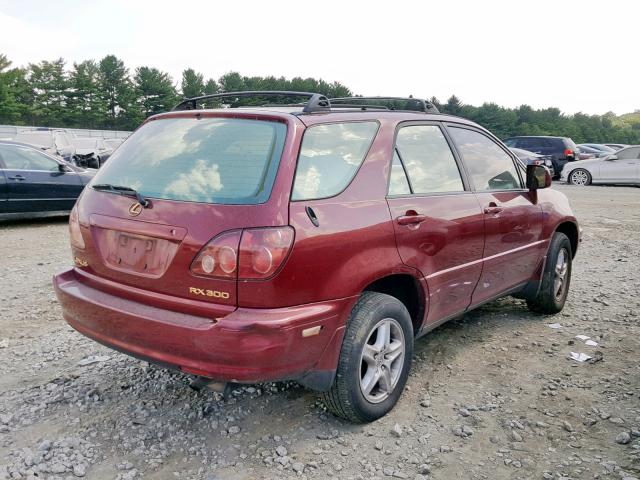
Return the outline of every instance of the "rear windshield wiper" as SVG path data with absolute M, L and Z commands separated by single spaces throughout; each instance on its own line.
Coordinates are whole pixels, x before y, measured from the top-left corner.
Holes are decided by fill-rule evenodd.
M 107 184 L 96 184 L 92 185 L 93 189 L 101 191 L 109 191 L 121 194 L 135 197 L 140 204 L 146 209 L 150 204 L 148 200 L 140 193 L 134 189 L 130 187 L 117 185 Z

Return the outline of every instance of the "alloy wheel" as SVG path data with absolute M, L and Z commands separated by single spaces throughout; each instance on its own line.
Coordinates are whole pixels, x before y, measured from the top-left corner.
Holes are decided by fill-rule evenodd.
M 380 403 L 390 396 L 399 381 L 405 359 L 405 340 L 403 331 L 400 325 L 395 319 L 385 318 L 376 324 L 369 334 L 361 355 L 360 368 L 360 389 L 366 400 L 372 403 Z
M 584 186 L 588 184 L 589 179 L 588 174 L 586 171 L 582 170 L 577 170 L 571 173 L 571 183 L 574 185 L 580 186 Z
M 556 260 L 556 264 L 554 270 L 554 294 L 556 299 L 561 299 L 564 294 L 567 281 L 568 268 L 569 262 L 569 255 L 566 249 L 562 248 L 559 252 Z

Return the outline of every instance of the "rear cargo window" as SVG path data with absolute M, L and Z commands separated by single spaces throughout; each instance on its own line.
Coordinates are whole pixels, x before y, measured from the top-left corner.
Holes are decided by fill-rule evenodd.
M 94 179 L 94 184 L 109 184 L 129 187 L 148 197 L 162 199 L 210 203 L 233 204 L 252 204 L 263 203 L 269 198 L 280 159 L 286 134 L 286 125 L 276 122 L 229 118 L 172 118 L 152 121 L 142 127 L 117 149 Z
M 378 122 L 348 122 L 346 123 L 323 124 L 310 127 L 305 133 L 299 156 L 293 192 L 291 200 L 305 200 L 332 197 L 346 188 L 354 176 L 369 149 L 378 128 Z

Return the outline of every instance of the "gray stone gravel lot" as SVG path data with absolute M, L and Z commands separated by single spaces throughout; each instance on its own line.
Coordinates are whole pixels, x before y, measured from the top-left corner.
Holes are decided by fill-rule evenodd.
M 70 263 L 66 219 L 0 224 L 0 478 L 61 479 L 307 479 L 324 478 L 357 479 L 634 479 L 640 475 L 640 189 L 621 187 L 555 187 L 567 193 L 584 229 L 583 243 L 576 259 L 570 295 L 564 312 L 552 318 L 531 314 L 522 301 L 506 297 L 439 328 L 417 342 L 415 359 L 407 389 L 393 413 L 368 426 L 351 426 L 327 414 L 314 395 L 295 384 L 267 384 L 238 387 L 227 401 L 211 391 L 197 392 L 188 387 L 190 376 L 156 367 L 102 347 L 72 330 L 63 320 L 50 281 L 52 274 Z M 595 363 L 578 363 L 567 358 L 571 351 L 594 356 Z M 598 346 L 588 346 L 575 335 L 588 335 Z

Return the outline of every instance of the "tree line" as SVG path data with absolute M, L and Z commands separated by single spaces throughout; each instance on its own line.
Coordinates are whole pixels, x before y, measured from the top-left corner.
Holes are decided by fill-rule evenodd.
M 516 108 L 506 108 L 493 103 L 485 103 L 480 106 L 465 105 L 456 96 L 452 96 L 444 103 L 440 103 L 436 97 L 431 99 L 441 112 L 461 116 L 476 122 L 487 128 L 500 138 L 519 135 L 545 135 L 571 137 L 576 143 L 615 143 L 640 144 L 640 116 L 636 114 L 629 114 L 618 116 L 613 112 L 609 112 L 603 115 L 589 115 L 582 113 L 577 113 L 573 115 L 565 115 L 557 108 L 534 109 L 526 104 Z
M 207 78 L 192 68 L 185 69 L 178 84 L 169 74 L 154 67 L 142 66 L 131 70 L 116 56 L 108 55 L 98 61 L 86 60 L 68 68 L 63 58 L 30 64 L 25 67 L 13 67 L 6 55 L 0 54 L 0 124 L 132 130 L 150 115 L 169 110 L 182 99 L 213 93 L 249 90 L 282 90 L 319 92 L 331 97 L 353 96 L 352 90 L 338 82 L 328 82 L 315 78 L 247 77 L 235 72 L 226 73 L 217 79 Z M 493 103 L 485 103 L 480 106 L 465 105 L 454 95 L 445 102 L 430 98 L 441 112 L 465 117 L 484 126 L 502 138 L 515 135 L 554 135 L 571 137 L 577 142 L 593 142 L 640 143 L 640 116 L 631 114 L 618 117 L 612 112 L 602 115 L 589 115 L 581 113 L 566 116 L 557 108 L 535 109 L 527 105 L 508 109 Z
M 216 79 L 205 79 L 203 75 L 190 68 L 183 70 L 179 86 L 169 74 L 153 67 L 141 66 L 132 71 L 126 67 L 122 60 L 113 55 L 108 55 L 99 61 L 86 60 L 66 69 L 66 62 L 62 58 L 30 64 L 25 68 L 13 67 L 6 55 L 0 54 L 0 124 L 58 127 L 133 130 L 148 116 L 170 110 L 182 99 L 221 92 L 256 90 L 277 90 L 322 92 L 333 97 L 353 95 L 349 89 L 337 82 L 331 83 L 313 78 L 255 77 L 243 76 L 236 72 L 229 72 Z

